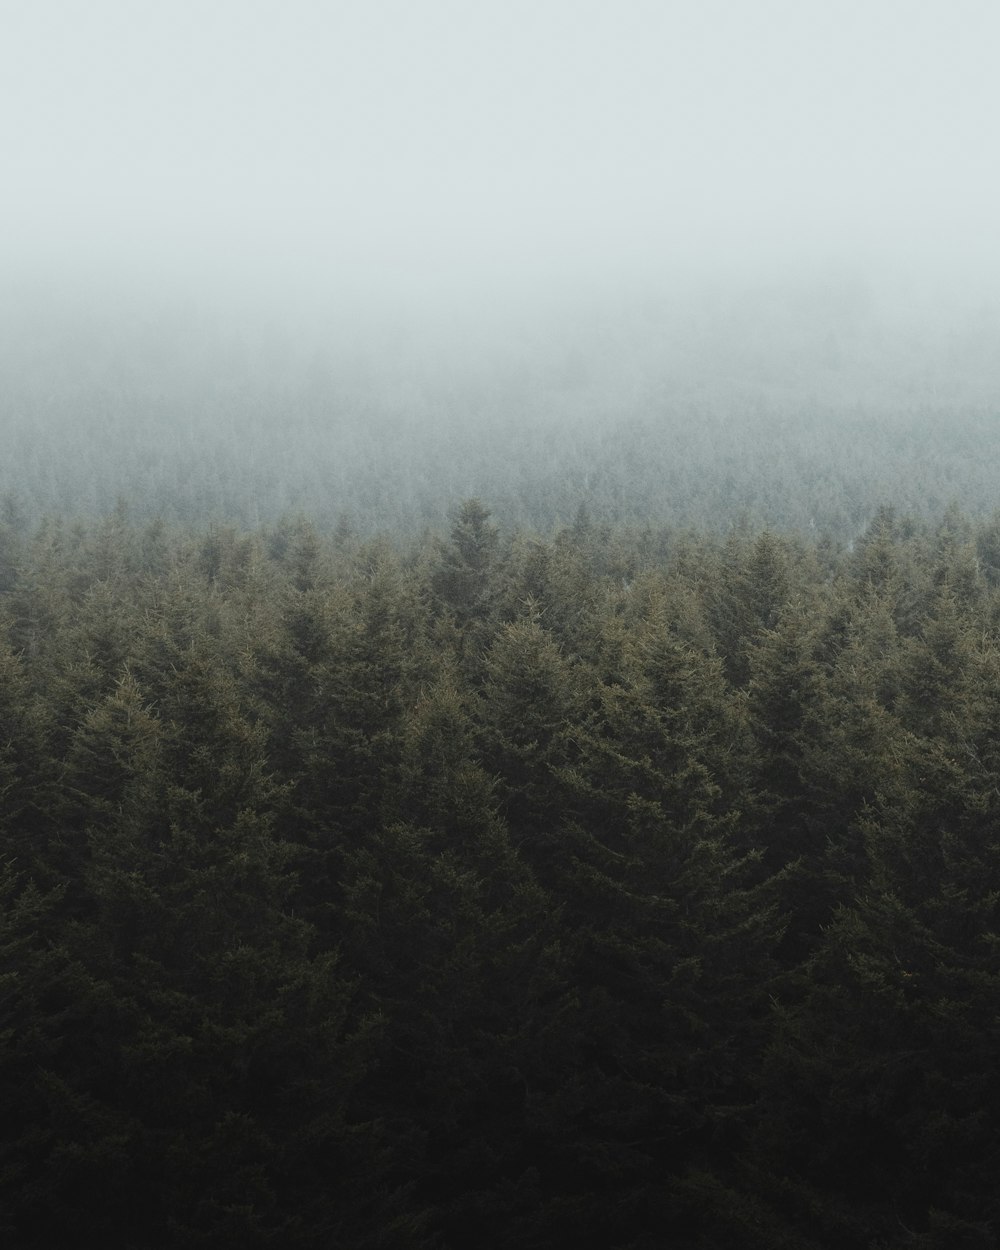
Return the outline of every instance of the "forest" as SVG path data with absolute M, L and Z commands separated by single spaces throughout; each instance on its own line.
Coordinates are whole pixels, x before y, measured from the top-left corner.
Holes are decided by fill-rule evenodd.
M 950 1250 L 995 1247 L 1000 1220 L 1000 679 L 1000 514 L 981 507 L 903 510 L 861 498 L 851 526 L 765 526 L 753 515 L 637 522 L 583 502 L 545 526 L 468 496 L 444 522 L 372 531 L 348 510 L 329 525 L 292 512 L 251 522 L 155 516 L 155 504 L 44 514 L 45 486 L 6 505 L 0 534 L 0 1235 L 11 1248 L 321 1247 L 342 1250 L 587 1247 L 597 1250 Z
M 0 0 L 0 1250 L 993 1250 L 1000 1245 L 1000 79 L 1000 4 L 986 0 L 475 0 Z
M 324 530 L 346 523 L 363 535 L 448 530 L 450 509 L 464 497 L 486 499 L 499 524 L 550 534 L 584 507 L 595 521 L 614 525 L 692 527 L 719 534 L 733 524 L 856 540 L 882 504 L 929 521 L 957 500 L 969 515 L 986 520 L 997 505 L 996 397 L 1000 383 L 1000 313 L 991 295 L 930 293 L 850 274 L 728 284 L 713 294 L 700 286 L 639 284 L 624 290 L 573 286 L 547 297 L 535 285 L 494 301 L 438 297 L 369 310 L 364 301 L 254 293 L 255 302 L 110 285 L 110 290 L 23 282 L 0 307 L 0 421 L 5 433 L 0 490 L 33 525 L 51 514 L 95 520 L 112 512 L 123 496 L 136 520 L 256 528 L 302 513 Z

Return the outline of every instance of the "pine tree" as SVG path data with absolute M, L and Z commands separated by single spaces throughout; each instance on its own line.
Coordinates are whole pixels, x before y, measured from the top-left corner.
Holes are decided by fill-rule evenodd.
M 481 747 L 486 768 L 500 775 L 501 809 L 515 843 L 530 842 L 533 862 L 547 854 L 558 854 L 553 842 L 560 813 L 559 800 L 553 789 L 553 770 L 565 764 L 573 748 L 566 732 L 579 704 L 578 675 L 529 603 L 523 618 L 499 629 L 484 659 L 484 681 L 477 715 L 481 723 Z
M 501 562 L 499 532 L 491 520 L 491 514 L 478 499 L 469 499 L 457 511 L 448 542 L 440 545 L 437 563 L 431 578 L 431 590 L 439 605 L 451 615 L 459 632 L 463 661 L 470 674 L 477 671 L 480 656 L 488 638 L 497 607 L 499 566 Z
M 540 1201 L 535 1183 L 512 1184 L 538 1164 L 538 1147 L 531 1139 L 527 1101 L 549 1096 L 567 1009 L 557 922 L 550 904 L 514 851 L 495 807 L 494 784 L 476 759 L 474 726 L 453 672 L 446 671 L 424 692 L 409 718 L 395 803 L 399 817 L 374 821 L 364 840 L 344 848 L 338 876 L 344 889 L 342 948 L 360 975 L 369 1007 L 383 1022 L 383 1047 L 378 1067 L 366 1084 L 369 1113 L 393 1121 L 399 1166 L 417 1180 L 416 1202 L 426 1206 L 447 1244 L 508 1245 L 519 1223 Z
M 827 1244 L 849 1245 L 861 1226 L 893 1246 L 990 1245 L 998 1213 L 994 1177 L 1000 1156 L 995 1114 L 1000 1094 L 990 1056 L 996 1044 L 995 1006 L 1000 972 L 996 935 L 1000 918 L 1000 881 L 997 874 L 995 771 L 980 757 L 974 732 L 959 755 L 957 742 L 899 733 L 894 744 L 895 767 L 885 772 L 878 792 L 856 820 L 864 858 L 855 870 L 852 896 L 838 908 L 806 968 L 804 997 L 786 1008 L 773 1055 L 771 1099 L 778 1152 L 772 1170 L 792 1169 L 804 1186 L 824 1192 L 831 1225 Z
M 521 780 L 509 808 L 512 831 L 531 830 L 518 844 L 520 853 L 561 907 L 560 929 L 578 1006 L 568 1024 L 563 1079 L 538 1112 L 538 1127 L 554 1160 L 548 1181 L 560 1198 L 561 1233 L 584 1245 L 639 1244 L 702 1226 L 707 1213 L 686 1187 L 688 1170 L 714 1166 L 712 1142 L 733 1150 L 741 1135 L 766 1034 L 767 988 L 781 925 L 755 859 L 742 858 L 731 843 L 735 814 L 727 811 L 709 763 L 726 733 L 724 685 L 716 662 L 652 628 L 631 640 L 611 614 L 583 697 L 568 698 L 574 679 L 536 621 L 520 623 L 499 636 L 487 660 L 487 705 L 505 732 L 492 740 L 505 766 L 502 776 Z
M 731 534 L 722 553 L 721 566 L 714 580 L 710 618 L 728 678 L 735 686 L 744 687 L 750 678 L 750 655 L 753 644 L 761 632 L 775 628 L 790 591 L 789 555 L 784 545 L 775 535 L 765 531 L 751 545 L 738 534 Z

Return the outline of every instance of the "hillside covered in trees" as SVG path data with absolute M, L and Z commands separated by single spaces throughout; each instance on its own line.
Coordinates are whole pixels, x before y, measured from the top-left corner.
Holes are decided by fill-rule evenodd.
M 137 520 L 163 519 L 184 526 L 231 524 L 250 529 L 302 512 L 324 530 L 346 521 L 363 536 L 447 529 L 449 510 L 467 496 L 486 499 L 500 524 L 548 533 L 571 522 L 582 505 L 597 523 L 694 527 L 719 534 L 735 524 L 856 539 L 883 504 L 925 520 L 937 519 L 952 501 L 982 520 L 995 509 L 1000 457 L 996 435 L 1000 317 L 994 301 L 853 278 L 849 274 L 726 285 L 717 292 L 653 284 L 615 291 L 574 286 L 546 297 L 538 288 L 497 296 L 495 309 L 458 296 L 369 310 L 363 300 L 277 299 L 218 300 L 58 284 L 49 292 L 27 282 L 0 310 L 0 423 L 5 431 L 0 490 L 31 523 L 52 514 L 95 520 L 125 500 Z
M 1000 1222 L 1000 1036 L 1000 517 L 943 510 L 931 521 L 881 509 L 854 542 L 740 526 L 628 526 L 582 511 L 558 529 L 503 526 L 472 498 L 440 529 L 396 540 L 289 520 L 253 527 L 131 519 L 125 507 L 96 520 L 27 522 L 12 507 L 0 532 L 0 1231 L 10 1247 L 337 1247 L 346 1250 L 489 1247 L 942 1250 L 994 1246 Z

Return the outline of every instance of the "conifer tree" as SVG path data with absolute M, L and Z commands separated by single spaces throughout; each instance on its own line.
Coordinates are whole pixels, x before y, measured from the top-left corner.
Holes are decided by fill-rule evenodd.
M 532 1145 L 528 1099 L 547 1099 L 560 1059 L 556 1052 L 566 1008 L 557 923 L 551 905 L 513 849 L 495 807 L 494 784 L 476 760 L 474 727 L 454 672 L 446 671 L 423 693 L 408 721 L 395 802 L 399 815 L 374 822 L 363 841 L 344 848 L 338 876 L 343 886 L 343 948 L 360 974 L 370 1008 L 384 1023 L 380 1064 L 366 1085 L 371 1115 L 389 1115 L 395 1123 L 401 1159 L 418 1182 L 417 1199 L 432 1204 L 434 1225 L 445 1232 L 446 1244 L 504 1244 L 524 1212 L 538 1202 L 537 1185 L 512 1186 L 510 1206 L 498 1205 L 495 1191 L 538 1164 L 537 1145 Z
M 482 752 L 487 767 L 501 776 L 501 808 L 515 842 L 531 841 L 533 856 L 544 856 L 546 844 L 550 849 L 561 807 L 552 787 L 553 770 L 565 763 L 572 748 L 566 730 L 575 716 L 580 697 L 576 672 L 529 603 L 523 618 L 499 629 L 484 659 L 484 679 L 478 713 L 482 728 Z
M 790 577 L 788 553 L 776 535 L 764 532 L 751 545 L 737 533 L 731 534 L 722 553 L 721 566 L 715 578 L 710 613 L 710 618 L 729 679 L 736 686 L 745 687 L 750 675 L 750 653 L 753 644 L 761 632 L 775 627 L 789 592 Z
M 488 655 L 486 696 L 515 713 L 496 717 L 506 726 L 506 742 L 498 742 L 508 778 L 522 760 L 510 738 L 513 726 L 522 727 L 526 757 L 546 763 L 545 781 L 524 778 L 520 793 L 537 831 L 518 848 L 562 909 L 560 925 L 578 1005 L 566 1043 L 567 1071 L 542 1125 L 560 1170 L 553 1183 L 562 1194 L 563 1230 L 586 1245 L 621 1244 L 640 1235 L 669 1236 L 682 1216 L 696 1225 L 706 1214 L 685 1192 L 687 1169 L 706 1163 L 709 1140 L 738 1141 L 764 1041 L 771 956 L 782 926 L 771 900 L 759 886 L 759 864 L 743 859 L 730 843 L 735 817 L 726 811 L 709 765 L 723 704 L 718 666 L 681 645 L 650 635 L 629 643 L 611 616 L 587 686 L 590 697 L 565 703 L 558 722 L 551 715 L 564 671 L 536 621 L 509 627 Z M 520 830 L 521 808 L 512 805 L 512 830 Z
M 779 625 L 761 635 L 754 650 L 748 701 L 750 725 L 755 743 L 753 787 L 756 844 L 766 846 L 768 861 L 776 870 L 810 850 L 802 778 L 803 760 L 820 714 L 823 693 L 819 668 L 813 656 L 815 642 L 808 617 L 801 609 L 789 611 Z
M 463 661 L 470 674 L 475 673 L 494 619 L 497 605 L 500 556 L 499 532 L 491 520 L 491 513 L 477 498 L 464 501 L 456 514 L 448 543 L 441 543 L 437 564 L 431 576 L 431 589 L 437 601 L 452 617 L 459 631 Z

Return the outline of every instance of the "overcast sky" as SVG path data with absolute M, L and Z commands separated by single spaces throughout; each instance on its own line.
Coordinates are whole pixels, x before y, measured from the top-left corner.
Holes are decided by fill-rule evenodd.
M 996 271 L 1000 212 L 1000 4 L 986 0 L 0 0 L 0 210 L 4 259 L 42 268 L 86 258 L 195 275 L 220 261 L 256 274 L 369 275 L 374 282 L 463 280 L 486 287 L 508 275 L 753 267 L 779 254 L 798 264 L 866 264 L 878 256 L 902 265 Z

